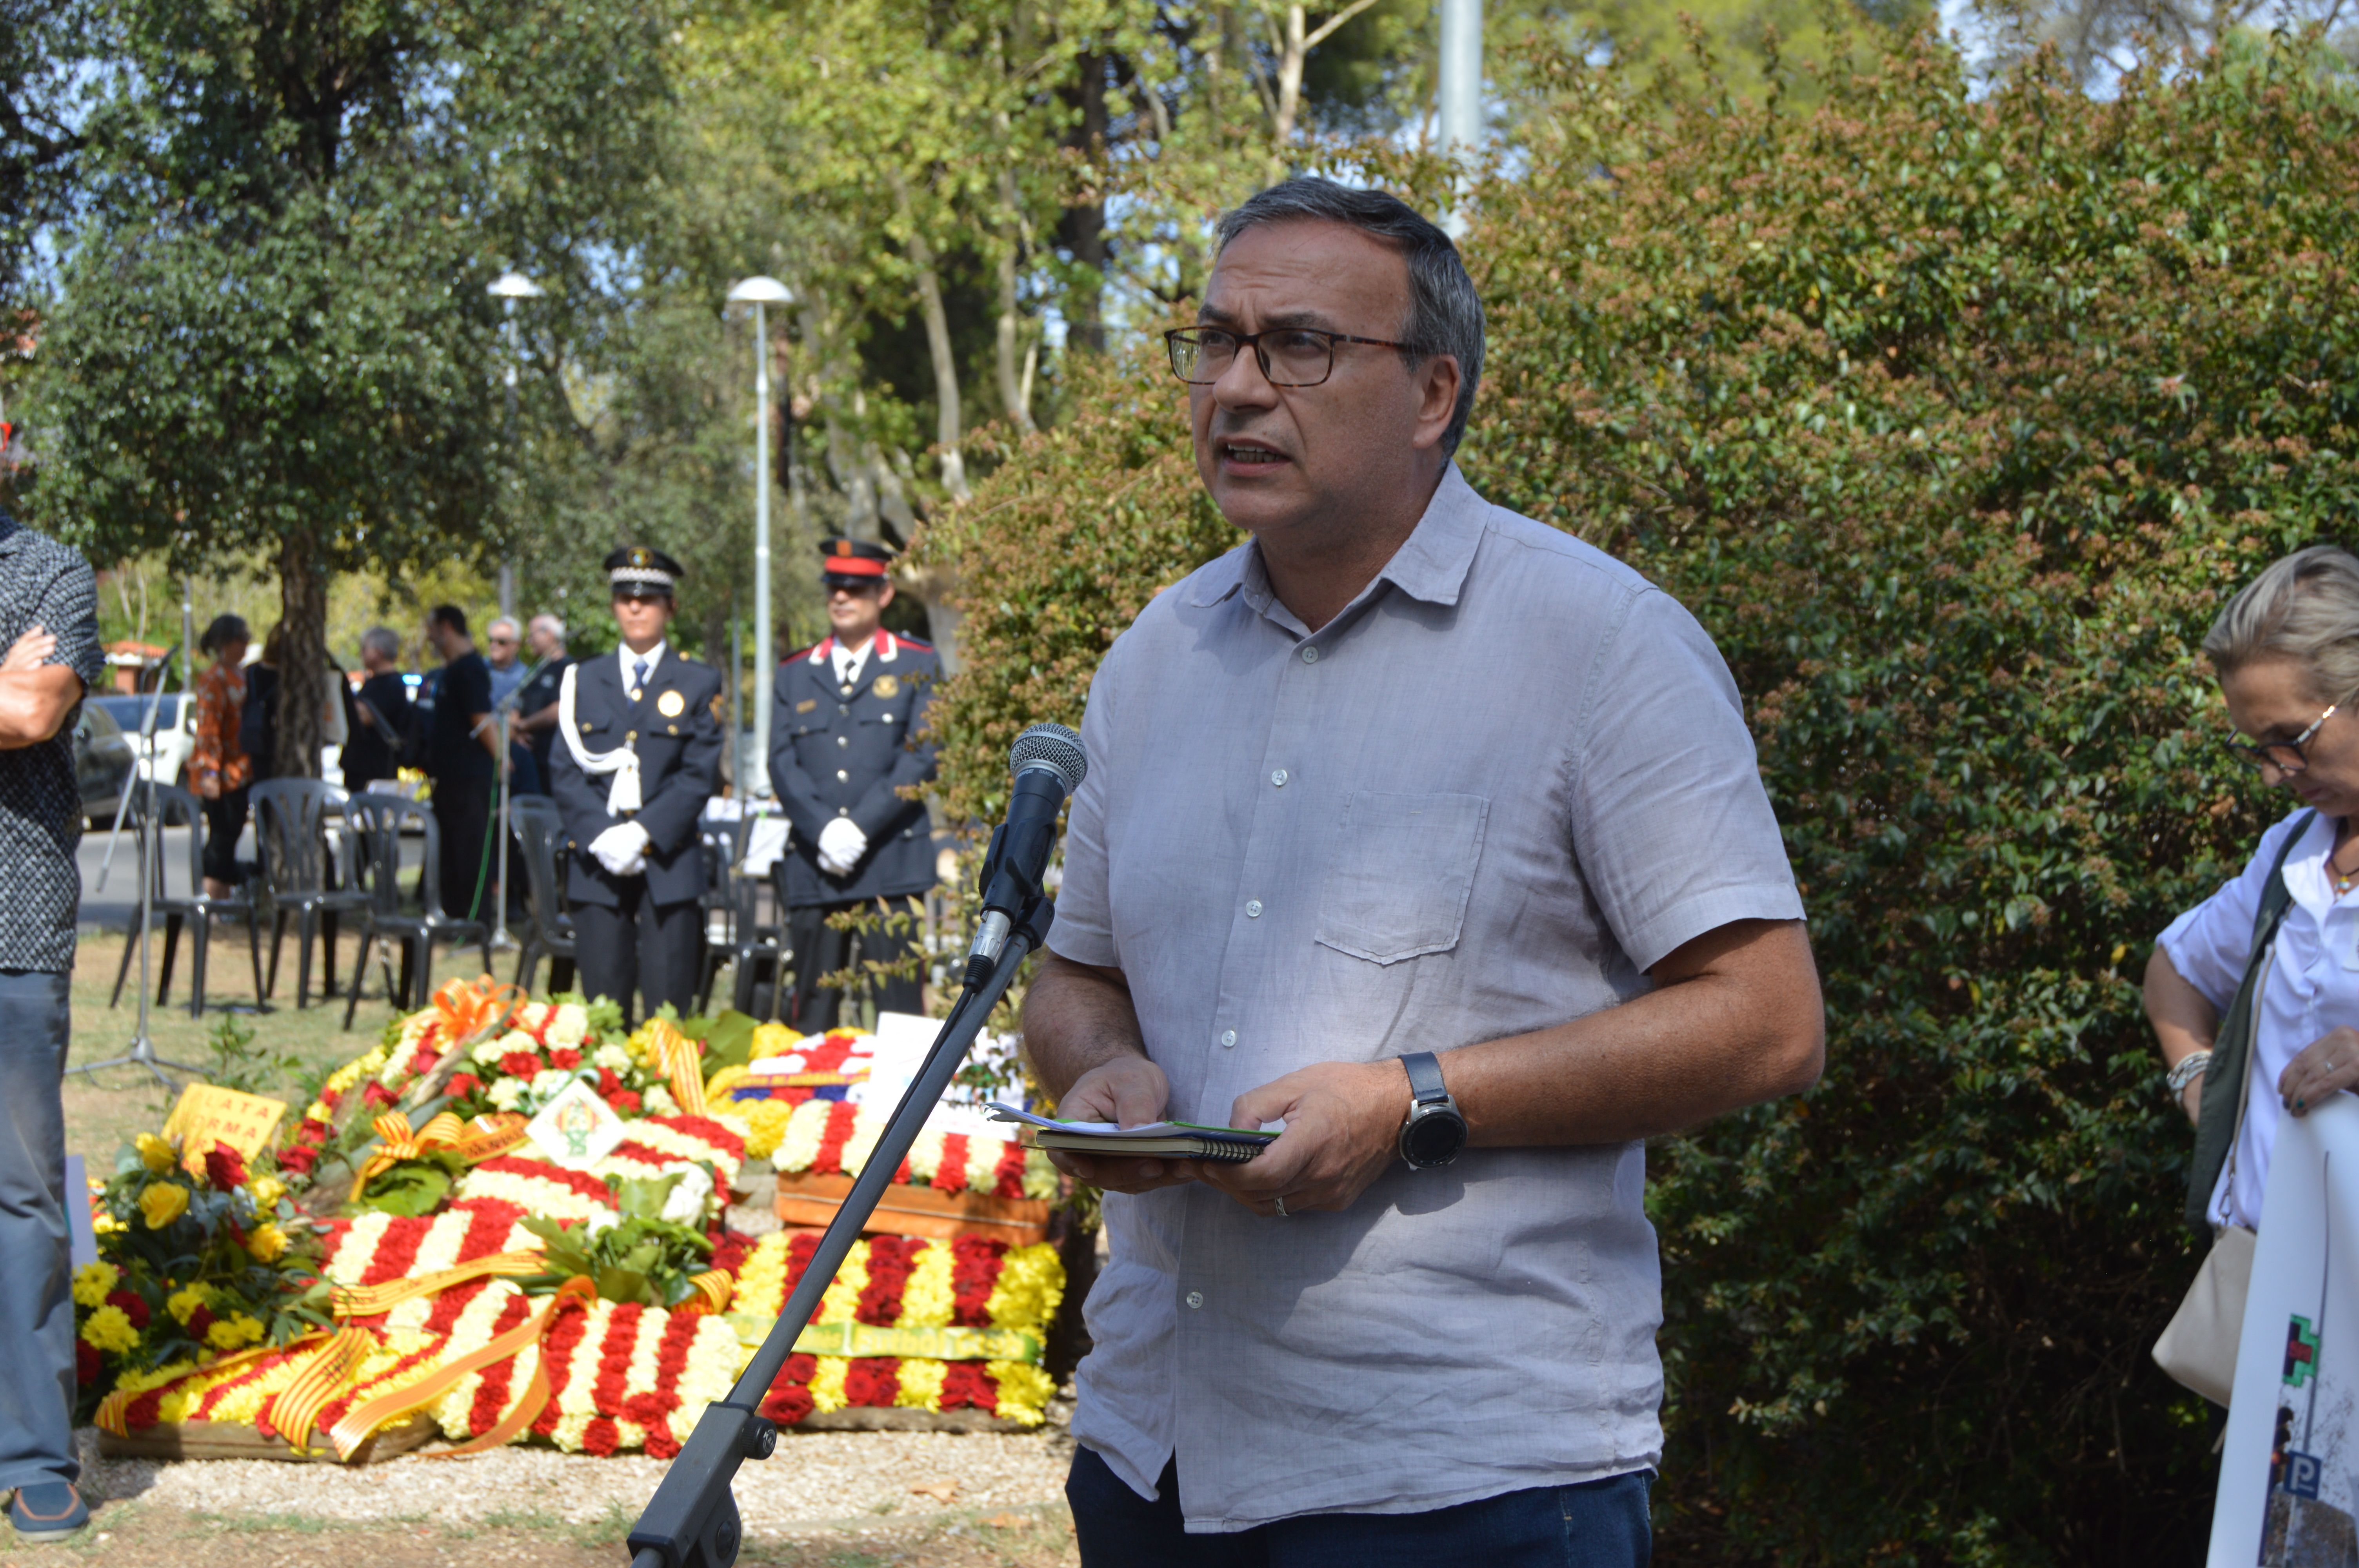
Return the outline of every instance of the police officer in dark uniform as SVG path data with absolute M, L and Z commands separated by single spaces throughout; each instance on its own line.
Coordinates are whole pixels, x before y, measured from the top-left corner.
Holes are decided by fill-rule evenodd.
M 669 648 L 665 640 L 681 567 L 658 550 L 630 546 L 607 556 L 614 609 L 624 640 L 614 654 L 585 658 L 566 671 L 559 699 L 558 740 L 551 752 L 552 791 L 562 815 L 570 852 L 567 892 L 582 991 L 616 999 L 632 1020 L 634 990 L 643 996 L 647 1016 L 669 1001 L 683 1014 L 692 1010 L 704 936 L 699 898 L 706 883 L 698 824 L 717 785 L 722 746 L 720 672 Z
M 771 784 L 793 828 L 793 844 L 783 868 L 784 892 L 798 973 L 790 1022 L 811 1033 L 835 1026 L 841 994 L 818 986 L 819 978 L 860 961 L 895 962 L 919 951 L 917 899 L 937 881 L 929 815 L 922 800 L 902 798 L 899 790 L 932 780 L 937 763 L 934 746 L 915 741 L 941 667 L 930 646 L 882 629 L 881 615 L 893 598 L 887 547 L 867 541 L 835 539 L 821 545 L 832 635 L 788 658 L 776 676 L 769 771 Z M 921 977 L 914 974 L 887 981 L 870 994 L 880 1011 L 920 1011 Z M 861 908 L 884 917 L 872 931 L 856 934 L 832 929 L 827 915 Z

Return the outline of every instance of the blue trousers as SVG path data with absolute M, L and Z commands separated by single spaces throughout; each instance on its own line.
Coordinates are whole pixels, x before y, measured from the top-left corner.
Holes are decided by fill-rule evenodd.
M 76 1390 L 73 1311 L 65 1201 L 65 1139 L 60 1090 L 69 1041 L 69 976 L 60 973 L 0 969 L 0 1488 L 79 1478 L 71 1423 Z
M 1079 1447 L 1066 1487 L 1084 1568 L 1646 1568 L 1651 1555 L 1647 1473 L 1633 1473 L 1580 1485 L 1524 1489 L 1445 1509 L 1409 1514 L 1320 1514 L 1289 1519 L 1235 1533 L 1187 1535 L 1180 1508 L 1176 1461 L 1166 1465 L 1153 1502 L 1139 1497 L 1093 1450 Z

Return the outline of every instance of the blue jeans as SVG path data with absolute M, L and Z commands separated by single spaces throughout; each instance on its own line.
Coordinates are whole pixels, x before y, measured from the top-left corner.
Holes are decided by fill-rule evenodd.
M 0 969 L 0 1488 L 79 1478 L 71 1423 L 75 1396 L 75 1330 L 65 1204 L 65 1141 L 60 1089 L 68 1049 L 70 983 L 67 974 Z
M 1419 1514 L 1311 1514 L 1226 1534 L 1185 1534 L 1179 1501 L 1176 1460 L 1167 1465 L 1158 1481 L 1157 1500 L 1142 1499 L 1092 1449 L 1078 1448 L 1066 1488 L 1084 1568 L 1646 1568 L 1651 1555 L 1647 1472 L 1632 1473 L 1579 1485 L 1524 1489 Z

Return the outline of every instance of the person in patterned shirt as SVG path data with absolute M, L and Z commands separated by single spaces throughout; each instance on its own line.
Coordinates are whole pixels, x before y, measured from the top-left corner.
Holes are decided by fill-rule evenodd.
M 0 514 L 0 1256 L 8 1265 L 0 1271 L 0 1487 L 11 1488 L 10 1522 L 27 1539 L 71 1534 L 87 1523 L 71 1426 L 76 1383 L 75 1334 L 67 1222 L 61 1086 L 69 1039 L 69 994 L 80 886 L 75 854 L 83 818 L 72 757 L 71 721 L 84 696 L 103 675 L 92 572 L 78 553 Z

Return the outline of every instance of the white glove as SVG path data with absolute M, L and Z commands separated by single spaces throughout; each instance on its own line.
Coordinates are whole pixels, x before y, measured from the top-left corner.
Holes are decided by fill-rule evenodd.
M 635 822 L 625 822 L 602 832 L 589 846 L 590 853 L 612 874 L 619 877 L 642 874 L 646 867 L 646 851 L 651 839 L 646 829 Z
M 848 817 L 837 817 L 828 822 L 820 834 L 817 847 L 819 864 L 830 875 L 841 877 L 851 872 L 864 854 L 868 841 L 865 833 Z

